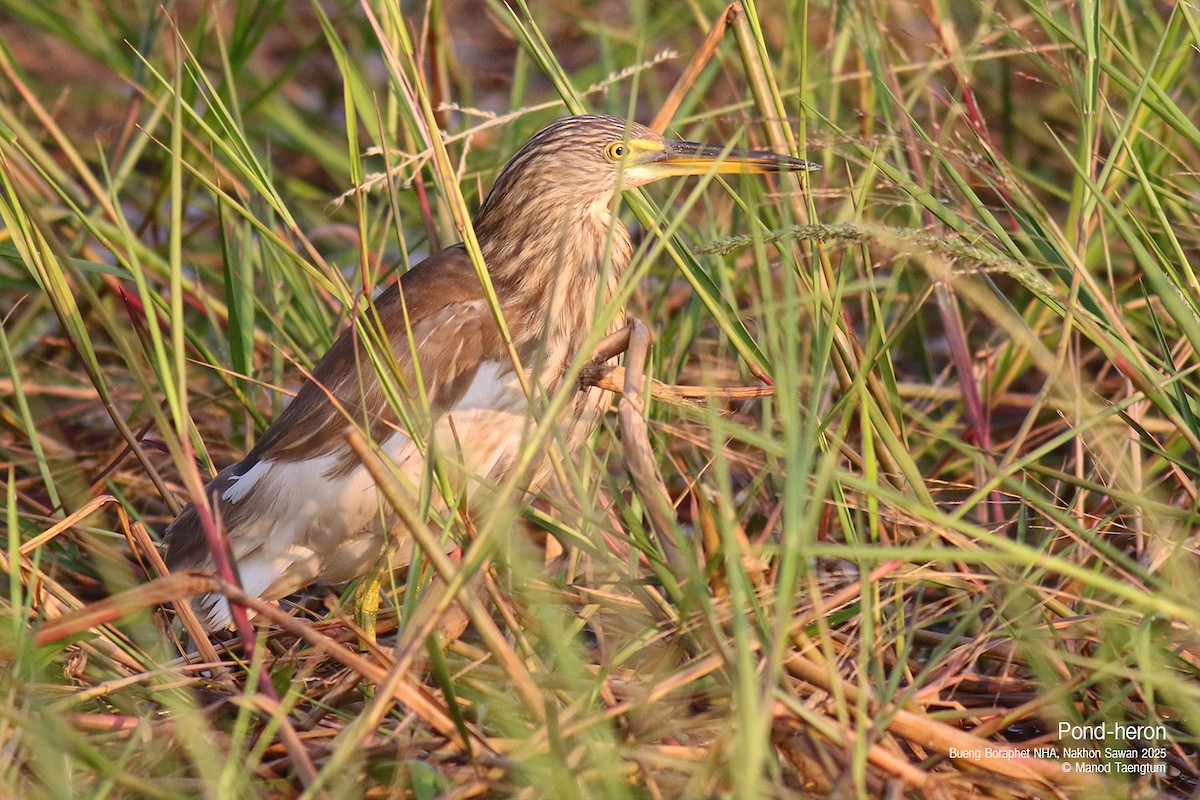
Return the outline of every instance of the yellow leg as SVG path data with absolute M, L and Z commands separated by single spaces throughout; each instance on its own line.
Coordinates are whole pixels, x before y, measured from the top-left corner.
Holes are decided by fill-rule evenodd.
M 353 605 L 356 622 L 363 632 L 366 639 L 369 643 L 374 644 L 376 640 L 377 616 L 381 601 L 380 593 L 383 579 L 386 574 L 388 563 L 386 559 L 382 559 L 362 578 L 354 593 Z

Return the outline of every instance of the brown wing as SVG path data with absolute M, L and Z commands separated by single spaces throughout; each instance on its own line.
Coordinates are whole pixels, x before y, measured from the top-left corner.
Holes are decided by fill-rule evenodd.
M 483 360 L 504 356 L 499 331 L 488 309 L 470 259 L 461 246 L 450 247 L 423 262 L 382 293 L 375 302 L 378 324 L 366 313 L 362 325 L 347 329 L 312 371 L 312 376 L 247 456 L 246 461 L 268 458 L 294 462 L 327 454 L 343 447 L 342 431 L 350 419 L 367 426 L 376 435 L 397 422 L 371 356 L 394 359 L 392 367 L 407 401 L 414 402 L 419 395 L 411 352 L 415 349 L 425 392 L 433 413 L 450 406 Z M 386 350 L 377 345 L 383 340 L 390 344 Z
M 270 426 L 244 460 L 223 470 L 206 488 L 210 501 L 223 496 L 234 482 L 261 461 L 299 462 L 345 452 L 330 478 L 354 468 L 356 462 L 342 435 L 350 421 L 366 426 L 376 440 L 384 439 L 399 421 L 371 354 L 383 362 L 382 373 L 396 376 L 397 390 L 414 408 L 418 397 L 417 372 L 412 356 L 415 349 L 422 383 L 432 415 L 452 406 L 472 380 L 482 362 L 507 360 L 500 333 L 488 308 L 469 256 L 461 245 L 445 249 L 408 272 L 375 300 L 376 320 L 369 315 L 343 333 L 318 364 L 292 401 Z M 208 547 L 195 509 L 190 503 L 165 532 L 167 566 L 176 569 L 204 567 L 208 560 Z M 260 512 L 253 489 L 237 502 L 220 504 L 222 518 L 237 552 L 250 543 L 237 542 L 239 522 Z

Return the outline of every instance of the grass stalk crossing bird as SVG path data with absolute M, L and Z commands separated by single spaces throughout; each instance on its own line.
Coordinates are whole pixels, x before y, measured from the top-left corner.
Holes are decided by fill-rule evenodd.
M 401 424 L 384 375 L 391 371 L 415 398 L 419 381 L 429 424 L 429 446 L 455 465 L 462 478 L 504 483 L 530 425 L 530 401 L 522 384 L 553 393 L 591 330 L 596 307 L 607 303 L 634 255 L 629 235 L 612 213 L 614 193 L 667 177 L 720 172 L 772 172 L 816 169 L 810 162 L 765 151 L 738 150 L 667 139 L 643 126 L 608 116 L 588 115 L 557 120 L 532 137 L 503 168 L 472 224 L 524 376 L 519 375 L 464 245 L 448 247 L 408 271 L 373 303 L 380 347 L 363 341 L 367 325 L 347 329 L 319 362 L 306 383 L 243 460 L 222 470 L 206 487 L 207 499 L 224 527 L 244 590 L 274 600 L 317 582 L 344 584 L 367 573 L 380 560 L 391 521 L 369 473 L 350 450 L 343 434 L 347 424 L 361 424 L 411 484 L 420 485 L 427 450 Z M 166 561 L 170 569 L 212 569 L 214 560 L 195 505 L 188 505 L 165 531 Z M 610 396 L 595 387 L 580 390 L 562 426 L 568 450 L 582 443 L 598 424 Z M 213 594 L 194 603 L 209 627 L 224 627 L 231 619 L 225 599 Z M 524 477 L 524 487 L 533 492 L 547 479 L 548 469 L 541 465 Z M 623 311 L 616 314 L 613 331 L 625 323 Z

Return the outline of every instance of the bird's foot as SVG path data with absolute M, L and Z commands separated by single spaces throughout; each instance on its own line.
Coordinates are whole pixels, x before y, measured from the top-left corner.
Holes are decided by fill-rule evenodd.
M 378 611 L 381 604 L 381 593 L 382 582 L 387 566 L 386 561 L 381 561 L 366 575 L 362 578 L 353 595 L 353 605 L 355 621 L 362 632 L 366 642 L 371 645 L 375 644 L 377 627 Z

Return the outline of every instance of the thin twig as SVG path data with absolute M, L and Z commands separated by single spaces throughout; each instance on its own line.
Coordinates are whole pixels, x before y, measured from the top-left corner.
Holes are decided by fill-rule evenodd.
M 657 466 L 649 439 L 641 385 L 650 341 L 649 329 L 639 320 L 631 319 L 627 327 L 629 333 L 623 389 L 618 404 L 618 414 L 621 425 L 621 437 L 627 467 L 634 486 L 657 533 L 668 562 L 681 580 L 689 574 L 677 543 L 674 538 L 676 529 L 674 507 Z
M 710 398 L 718 398 L 735 400 L 761 398 L 776 395 L 775 386 L 744 386 L 714 387 L 691 385 L 668 384 L 651 378 L 649 390 L 651 400 L 677 405 L 691 405 L 695 402 Z M 602 363 L 589 363 L 581 373 L 580 381 L 583 386 L 592 386 L 618 394 L 624 391 L 627 378 L 626 369 L 621 366 Z
M 650 126 L 655 131 L 663 134 L 682 101 L 712 57 L 732 23 L 744 12 L 740 3 L 734 1 L 716 19 L 705 38 L 684 71 L 676 82 Z

